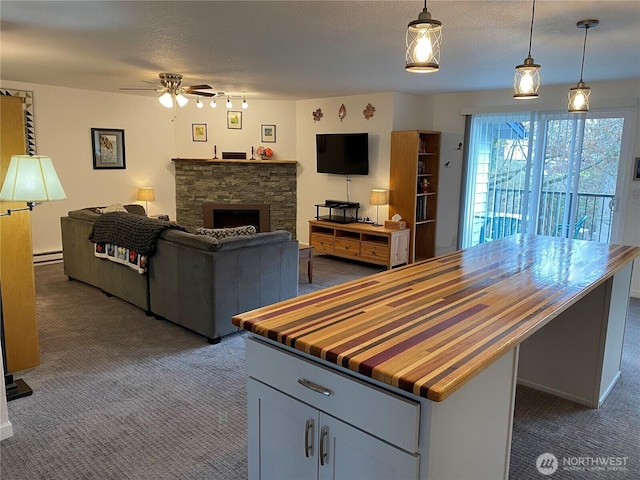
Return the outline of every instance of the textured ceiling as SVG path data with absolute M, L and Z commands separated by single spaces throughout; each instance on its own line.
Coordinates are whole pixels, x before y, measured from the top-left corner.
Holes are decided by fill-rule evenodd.
M 428 1 L 427 6 L 433 17 L 444 24 L 440 72 L 420 75 L 404 72 L 405 32 L 408 21 L 416 19 L 424 4 L 419 1 L 235 1 L 75 2 L 53 1 L 38 2 L 2 0 L 0 7 L 0 79 L 115 92 L 122 87 L 145 87 L 144 81 L 156 81 L 160 72 L 182 73 L 185 84 L 208 83 L 217 91 L 263 99 L 299 99 L 391 91 L 417 94 L 511 88 L 515 66 L 527 56 L 532 3 L 528 0 L 504 1 Z M 578 20 L 596 18 L 601 25 L 589 30 L 584 76 L 585 83 L 616 79 L 640 78 L 640 1 L 537 1 L 532 54 L 540 65 L 543 85 L 574 84 L 579 80 L 584 30 L 575 27 Z M 128 92 L 134 94 L 155 94 L 151 92 Z

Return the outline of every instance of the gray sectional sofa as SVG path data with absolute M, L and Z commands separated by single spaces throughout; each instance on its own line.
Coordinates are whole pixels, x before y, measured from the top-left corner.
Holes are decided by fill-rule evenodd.
M 232 315 L 297 296 L 298 282 L 298 243 L 286 230 L 226 238 L 220 240 L 204 235 L 196 235 L 176 229 L 165 230 L 158 236 L 155 252 L 148 258 L 147 274 L 140 274 L 128 267 L 94 256 L 94 243 L 88 239 L 94 223 L 100 215 L 94 207 L 69 212 L 61 221 L 64 264 L 64 273 L 71 279 L 78 280 L 102 289 L 106 294 L 116 296 L 141 308 L 148 314 L 166 319 L 206 337 L 212 343 L 217 343 L 222 336 L 238 330 L 231 322 Z M 144 209 L 138 205 L 125 205 L 130 214 L 144 215 Z

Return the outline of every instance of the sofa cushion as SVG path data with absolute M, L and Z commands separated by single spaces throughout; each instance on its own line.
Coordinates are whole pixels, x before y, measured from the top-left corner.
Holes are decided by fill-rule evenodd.
M 256 234 L 256 230 L 255 226 L 251 225 L 242 226 L 225 228 L 197 228 L 195 233 L 198 235 L 206 235 L 218 239 L 222 239 L 230 237 L 241 236 L 248 236 Z
M 100 214 L 117 212 L 121 212 L 128 213 L 128 210 L 122 204 L 118 203 L 114 203 L 106 207 L 96 209 L 96 212 Z

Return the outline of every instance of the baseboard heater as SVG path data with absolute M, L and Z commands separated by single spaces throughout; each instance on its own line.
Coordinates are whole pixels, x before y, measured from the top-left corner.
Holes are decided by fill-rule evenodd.
M 34 256 L 34 265 L 39 265 L 44 264 L 55 263 L 59 262 L 63 260 L 63 253 L 61 249 L 57 251 L 52 251 L 46 252 L 34 253 L 33 258 Z

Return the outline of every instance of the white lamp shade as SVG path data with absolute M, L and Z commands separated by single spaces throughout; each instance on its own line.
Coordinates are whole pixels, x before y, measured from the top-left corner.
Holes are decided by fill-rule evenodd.
M 179 107 L 183 107 L 187 104 L 189 100 L 184 96 L 180 94 L 177 94 L 175 98 L 177 103 L 178 103 Z
M 159 101 L 164 107 L 168 108 L 172 108 L 173 106 L 173 99 L 172 95 L 168 92 L 165 92 L 159 97 Z
M 384 205 L 388 204 L 387 190 L 381 189 L 372 189 L 370 196 L 370 201 L 368 202 L 372 205 Z
M 155 198 L 154 191 L 153 187 L 139 187 L 137 198 L 138 201 L 155 201 Z
M 0 200 L 9 201 L 42 202 L 66 199 L 66 195 L 59 180 L 49 156 L 13 155 L 11 159 L 0 195 Z

